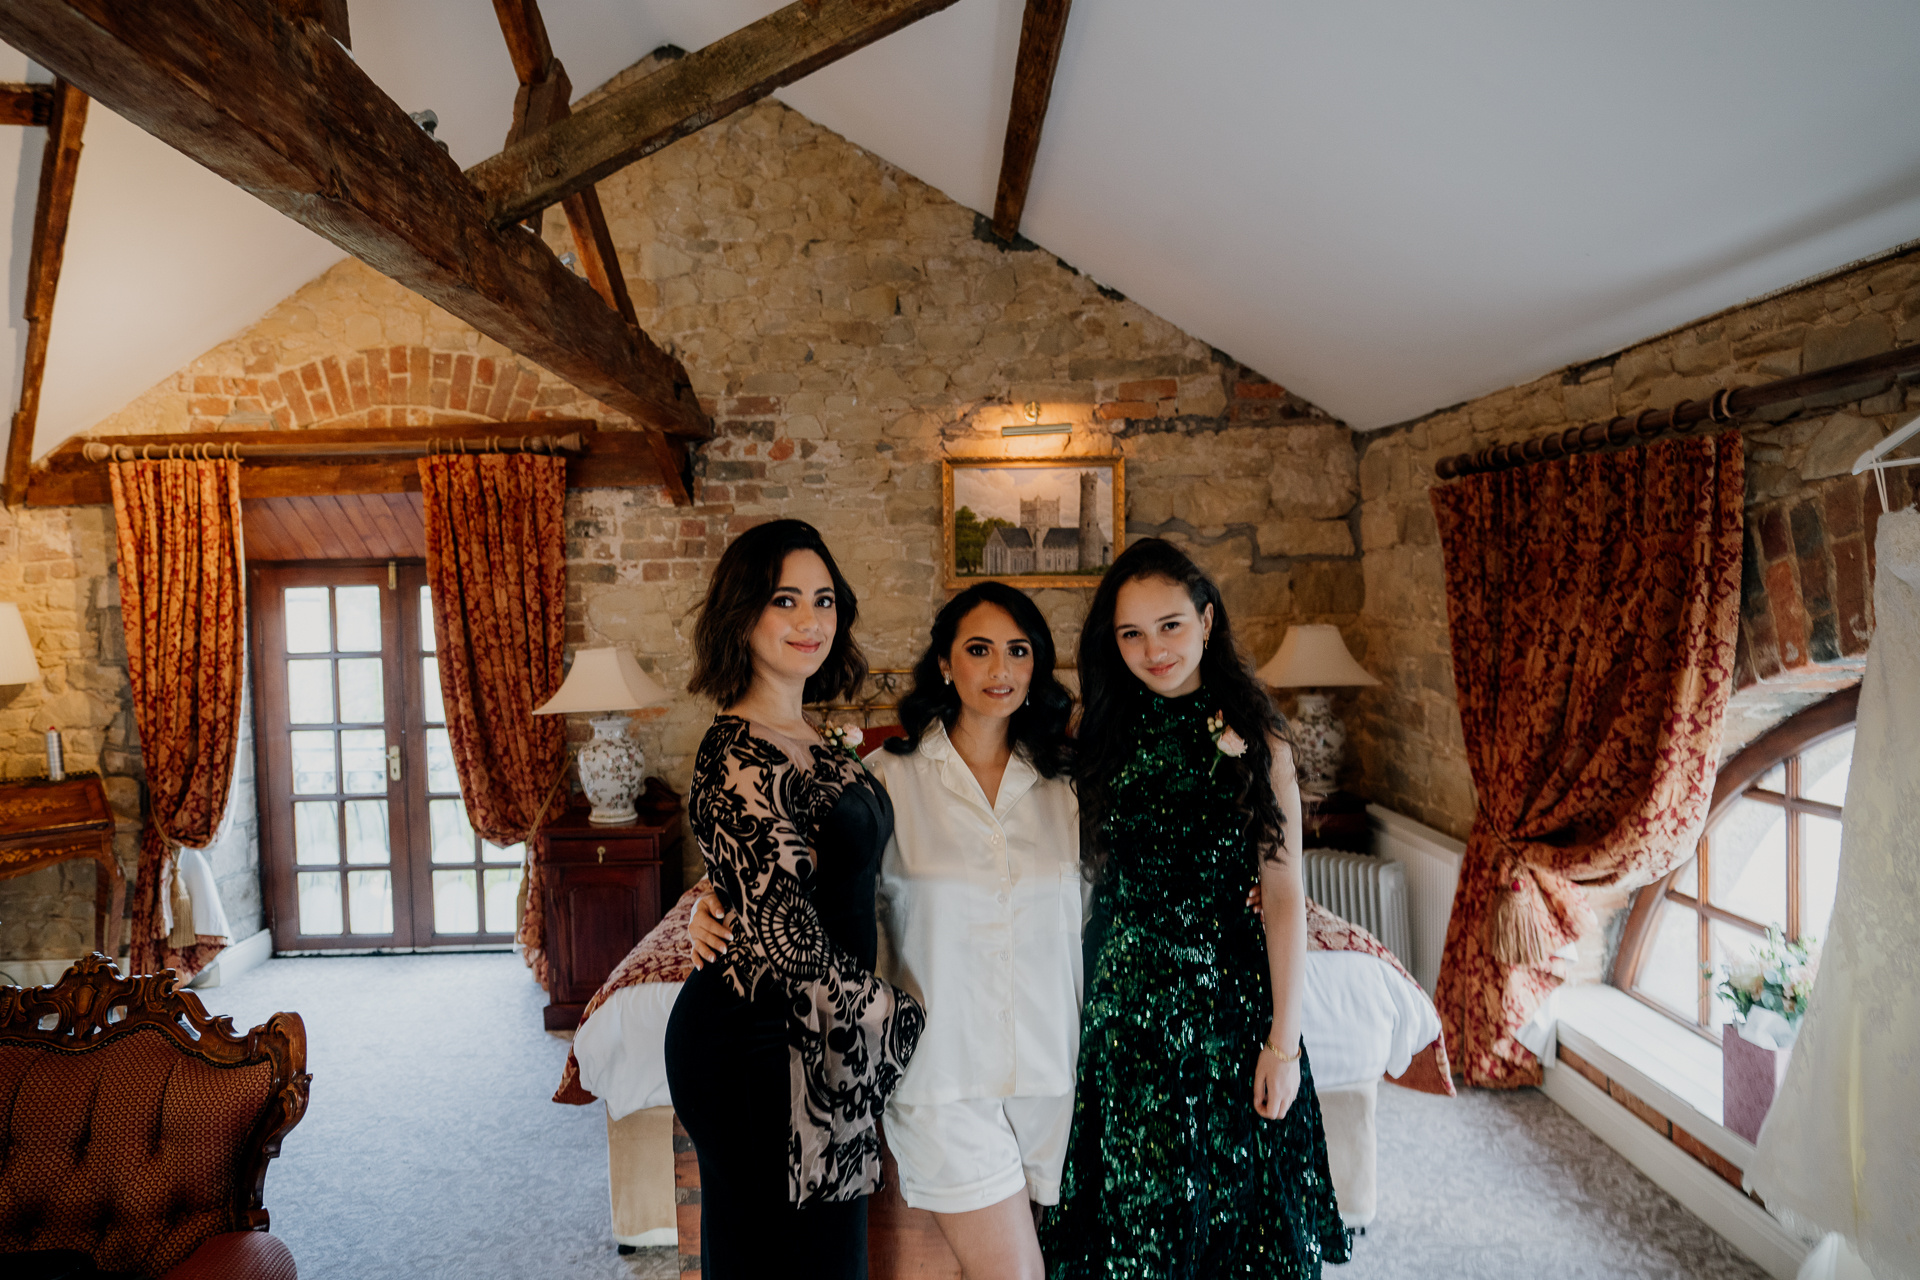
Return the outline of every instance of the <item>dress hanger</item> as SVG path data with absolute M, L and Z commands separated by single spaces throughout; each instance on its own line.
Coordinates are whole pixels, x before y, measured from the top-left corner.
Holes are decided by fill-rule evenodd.
M 1858 475 L 1867 470 L 1873 470 L 1884 513 L 1889 507 L 1884 470 L 1890 467 L 1920 465 L 1920 457 L 1892 459 L 1886 455 L 1920 434 L 1920 417 L 1916 417 L 1897 429 L 1876 445 L 1860 455 L 1853 465 L 1851 474 Z

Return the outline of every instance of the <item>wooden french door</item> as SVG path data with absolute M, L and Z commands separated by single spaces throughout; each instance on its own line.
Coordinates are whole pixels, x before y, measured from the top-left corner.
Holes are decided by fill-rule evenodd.
M 514 933 L 523 846 L 498 847 L 478 838 L 466 819 L 446 729 L 424 567 L 418 561 L 257 564 L 249 568 L 256 683 L 255 718 L 265 884 L 276 952 L 398 950 L 509 945 Z

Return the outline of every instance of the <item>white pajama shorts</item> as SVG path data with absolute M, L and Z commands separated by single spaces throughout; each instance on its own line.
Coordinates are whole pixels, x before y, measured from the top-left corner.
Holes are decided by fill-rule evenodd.
M 1049 1206 L 1058 1202 L 1060 1181 L 1070 1133 L 1073 1099 L 1071 1095 L 964 1099 L 930 1105 L 888 1104 L 883 1132 L 899 1167 L 902 1194 L 909 1206 L 938 1213 L 962 1213 L 990 1207 L 1025 1189 L 1033 1203 Z

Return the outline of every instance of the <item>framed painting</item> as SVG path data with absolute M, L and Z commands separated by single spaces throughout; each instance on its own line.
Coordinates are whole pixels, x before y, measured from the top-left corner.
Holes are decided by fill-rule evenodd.
M 987 578 L 1023 587 L 1093 587 L 1124 545 L 1124 459 L 1116 454 L 1036 459 L 950 459 L 942 463 L 945 585 L 953 590 Z

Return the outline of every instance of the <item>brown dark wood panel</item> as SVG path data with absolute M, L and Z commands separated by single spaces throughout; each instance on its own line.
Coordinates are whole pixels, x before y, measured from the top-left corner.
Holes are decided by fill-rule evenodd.
M 12 420 L 3 476 L 4 501 L 11 507 L 23 501 L 27 491 L 54 303 L 62 265 L 89 98 L 72 84 L 59 80 L 53 85 L 47 136 L 42 160 L 30 257 L 24 315 L 28 328 L 23 367 L 21 400 Z
M 1028 0 L 1025 10 L 993 219 L 993 230 L 1003 239 L 1012 240 L 1018 232 L 1067 24 L 1071 0 Z
M 454 163 L 317 23 L 295 20 L 264 0 L 151 0 L 133 6 L 62 0 L 11 0 L 0 8 L 0 38 L 94 94 L 116 112 L 513 350 L 657 432 L 707 439 L 712 430 L 680 363 L 627 323 L 536 238 L 512 227 L 496 230 L 480 197 Z M 680 473 L 660 477 L 679 503 L 689 500 Z
M 88 461 L 81 452 L 89 442 L 162 450 L 206 443 L 281 443 L 305 438 L 321 443 L 466 439 L 473 451 L 484 451 L 486 439 L 580 431 L 586 441 L 585 453 L 567 458 L 570 488 L 628 488 L 663 484 L 656 448 L 666 444 L 677 471 L 684 467 L 684 445 L 654 433 L 634 430 L 602 430 L 585 420 L 556 420 L 547 422 L 486 424 L 484 432 L 467 427 L 395 428 L 376 431 L 330 428 L 296 432 L 233 432 L 204 435 L 142 435 L 68 440 L 31 469 L 26 499 L 28 506 L 65 506 L 99 504 L 112 501 L 105 464 Z M 419 493 L 420 483 L 416 457 L 370 457 L 321 460 L 245 460 L 241 477 L 242 499 L 330 494 Z
M 511 146 L 468 171 L 495 226 L 517 222 L 578 192 L 624 167 L 897 30 L 949 6 L 955 0 L 798 0 Z
M 43 126 L 49 123 L 53 111 L 54 95 L 53 87 L 49 85 L 6 83 L 0 85 L 0 125 Z

